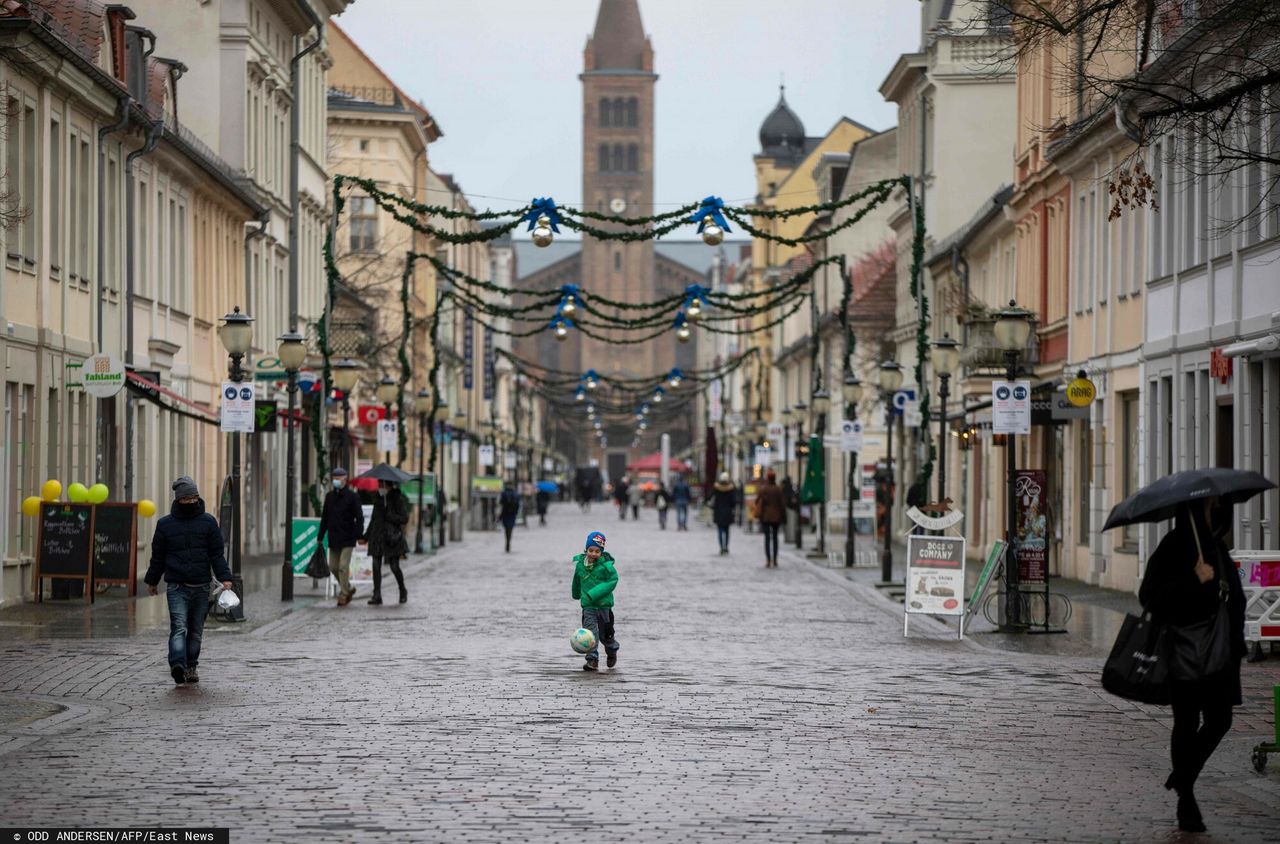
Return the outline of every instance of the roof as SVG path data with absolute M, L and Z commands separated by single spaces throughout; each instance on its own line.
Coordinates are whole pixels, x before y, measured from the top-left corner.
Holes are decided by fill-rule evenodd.
M 780 86 L 779 102 L 765 119 L 759 130 L 759 137 L 763 154 L 776 156 L 793 155 L 802 150 L 805 145 L 806 137 L 802 121 L 788 105 L 785 99 L 785 86 Z
M 420 117 L 429 142 L 436 140 L 443 135 L 443 131 L 435 119 L 424 105 L 414 100 L 402 90 L 380 66 L 340 27 L 336 21 L 330 20 L 327 26 L 344 40 L 375 70 L 386 80 L 388 85 L 395 93 L 397 101 L 396 106 L 401 106 L 405 103 Z M 355 101 L 360 97 L 353 97 L 341 102 L 343 108 L 360 107 Z M 333 104 L 334 91 L 330 90 L 329 103 Z M 403 110 L 398 107 L 392 110 Z
M 961 228 L 937 244 L 924 262 L 929 265 L 950 254 L 954 249 L 962 249 L 993 219 L 1000 214 L 1012 195 L 1014 189 L 1012 185 L 1005 185 L 998 190 L 987 200 L 982 205 L 972 218 Z
M 601 0 L 592 41 L 594 52 L 594 69 L 644 70 L 644 57 L 646 41 L 637 0 Z

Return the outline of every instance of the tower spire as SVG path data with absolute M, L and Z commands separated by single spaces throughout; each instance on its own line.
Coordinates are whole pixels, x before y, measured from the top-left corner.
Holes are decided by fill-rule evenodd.
M 645 56 L 647 41 L 640 15 L 638 0 L 601 0 L 592 41 L 594 49 L 594 70 L 645 70 Z

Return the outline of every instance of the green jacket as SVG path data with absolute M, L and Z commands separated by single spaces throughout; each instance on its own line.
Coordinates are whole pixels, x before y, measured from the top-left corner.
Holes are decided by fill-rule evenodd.
M 590 570 L 585 564 L 586 554 L 582 553 L 574 557 L 575 566 L 570 595 L 575 599 L 579 599 L 583 608 L 611 608 L 614 603 L 613 593 L 617 583 L 618 576 L 613 564 L 614 560 L 608 552 L 603 552 Z

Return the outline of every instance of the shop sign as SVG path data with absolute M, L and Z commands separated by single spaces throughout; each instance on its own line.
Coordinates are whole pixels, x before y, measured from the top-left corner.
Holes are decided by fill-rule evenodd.
M 257 400 L 254 408 L 255 418 L 255 433 L 273 433 L 277 431 L 277 422 L 279 409 L 276 400 Z
M 87 357 L 81 369 L 81 382 L 85 392 L 97 398 L 109 398 L 117 394 L 123 388 L 125 381 L 125 368 L 122 362 L 113 356 L 105 354 L 100 354 Z
M 1224 355 L 1221 348 L 1213 348 L 1210 353 L 1209 368 L 1209 374 L 1211 378 L 1218 378 L 1223 385 L 1228 383 L 1233 373 L 1233 359 Z
M 1065 392 L 1066 397 L 1070 404 L 1079 408 L 1086 408 L 1096 399 L 1096 388 L 1092 381 L 1087 378 L 1082 373 L 1067 384 Z
M 965 541 L 963 537 L 917 535 L 908 536 L 905 612 L 960 616 L 964 614 L 963 592 L 965 583 L 964 568 L 965 557 L 964 550 Z
M 356 418 L 357 424 L 364 426 L 373 426 L 387 415 L 384 407 L 379 405 L 361 405 L 357 407 Z

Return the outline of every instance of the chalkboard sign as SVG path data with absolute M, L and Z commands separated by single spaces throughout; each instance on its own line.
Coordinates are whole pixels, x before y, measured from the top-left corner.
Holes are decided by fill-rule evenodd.
M 40 509 L 40 522 L 35 575 L 36 579 L 35 593 L 39 602 L 42 594 L 41 578 L 79 579 L 86 581 L 85 592 L 86 601 L 92 602 L 93 592 L 88 582 L 91 578 L 91 561 L 93 542 L 94 506 L 87 504 L 42 503 Z
M 136 526 L 136 505 L 132 503 L 97 504 L 94 514 L 94 555 L 93 578 L 95 583 L 122 583 L 128 585 L 130 595 L 136 594 L 136 551 L 137 547 Z

